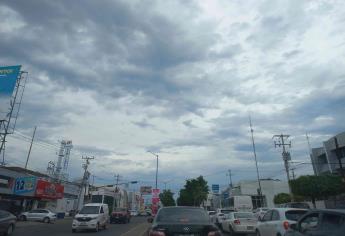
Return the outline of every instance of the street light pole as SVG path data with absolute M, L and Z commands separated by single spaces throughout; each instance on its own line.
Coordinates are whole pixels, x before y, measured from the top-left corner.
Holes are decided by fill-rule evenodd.
M 155 156 L 156 156 L 156 174 L 155 185 L 155 189 L 157 189 L 158 185 L 158 157 L 160 157 L 156 154 L 150 151 L 147 151 L 150 153 Z

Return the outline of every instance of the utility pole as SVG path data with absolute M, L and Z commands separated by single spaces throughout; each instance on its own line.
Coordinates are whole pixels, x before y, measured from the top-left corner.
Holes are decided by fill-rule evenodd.
M 252 123 L 251 118 L 249 115 L 249 120 L 251 135 L 252 140 L 253 152 L 255 160 L 256 170 L 257 174 L 257 178 L 259 187 L 260 206 L 261 207 L 263 206 L 262 201 L 263 203 L 262 190 L 260 178 L 258 166 L 257 160 L 256 149 L 254 138 L 254 131 L 252 127 Z
M 227 175 L 228 177 L 229 175 L 229 184 L 231 190 L 233 186 L 232 177 L 231 169 L 229 169 Z
M 27 167 L 29 159 L 31 152 L 34 139 L 37 127 L 38 126 L 35 126 L 33 134 L 31 141 L 29 150 L 25 166 L 25 169 L 27 169 Z
M 150 153 L 155 156 L 156 156 L 156 172 L 155 185 L 155 189 L 157 189 L 158 185 L 157 187 L 158 183 L 158 156 L 159 158 L 158 154 L 156 154 L 150 151 L 147 151 Z
M 120 175 L 118 174 L 116 175 L 115 176 L 116 180 L 115 184 L 114 195 L 113 205 L 112 209 L 113 207 L 112 211 L 114 211 L 115 207 L 118 207 L 118 205 L 116 201 L 116 195 L 118 190 L 118 186 Z
M 334 137 L 335 147 L 336 149 L 335 150 L 338 161 L 339 162 L 340 172 L 342 179 L 345 180 L 345 176 L 342 164 L 341 157 L 342 159 L 343 154 L 341 149 L 339 149 L 339 145 L 338 142 L 337 137 Z
M 275 135 L 272 137 L 276 139 L 274 142 L 275 147 L 282 147 L 282 157 L 283 159 L 288 181 L 289 191 L 293 200 L 293 195 L 291 189 L 290 181 L 289 164 L 290 159 L 291 161 L 291 156 L 289 152 L 287 151 L 286 150 L 286 146 L 290 148 L 291 148 L 291 141 L 288 143 L 286 143 L 287 139 L 291 136 L 289 135 L 279 134 L 281 135 Z
M 308 134 L 306 131 L 306 136 L 308 147 L 308 153 L 312 163 L 313 163 L 313 161 L 312 152 L 309 138 Z M 317 169 L 319 165 L 315 162 L 315 165 L 317 165 L 317 167 L 314 166 L 314 164 L 311 165 L 313 165 L 313 169 L 316 176 L 318 176 L 318 169 Z
M 77 208 L 79 211 L 79 205 L 82 197 L 83 199 L 84 197 L 84 188 L 86 192 L 86 188 L 88 176 L 88 174 L 87 170 L 90 163 L 91 162 L 89 161 L 94 159 L 94 157 L 89 157 L 85 156 L 85 158 L 83 155 L 82 159 L 85 160 L 85 164 L 82 166 L 84 170 L 83 178 L 82 181 L 81 185 L 80 192 L 77 203 Z

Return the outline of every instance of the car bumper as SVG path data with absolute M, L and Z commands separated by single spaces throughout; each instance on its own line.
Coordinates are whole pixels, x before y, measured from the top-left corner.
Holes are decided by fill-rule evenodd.
M 255 233 L 256 227 L 254 226 L 249 226 L 250 227 L 252 228 L 248 228 L 248 226 L 239 226 L 235 226 L 237 227 L 233 227 L 233 231 L 236 233 L 244 234 L 251 233 Z
M 82 222 L 74 221 L 72 224 L 72 229 L 96 229 L 97 225 L 97 221 Z
M 111 216 L 113 217 L 110 217 L 110 222 L 123 222 L 127 221 L 127 217 L 123 216 L 115 217 Z

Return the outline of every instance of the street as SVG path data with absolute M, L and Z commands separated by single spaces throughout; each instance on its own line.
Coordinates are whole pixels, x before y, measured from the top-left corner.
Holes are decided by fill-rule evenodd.
M 84 234 L 90 236 L 94 235 L 101 236 L 139 236 L 143 235 L 146 230 L 149 226 L 146 220 L 146 217 L 133 217 L 129 224 L 109 224 L 107 230 L 102 230 L 98 232 L 84 231 L 85 232 L 72 233 L 71 230 L 72 218 L 68 218 L 59 220 L 52 224 L 47 224 L 39 222 L 18 222 L 15 230 L 12 236 L 56 236 L 79 235 Z

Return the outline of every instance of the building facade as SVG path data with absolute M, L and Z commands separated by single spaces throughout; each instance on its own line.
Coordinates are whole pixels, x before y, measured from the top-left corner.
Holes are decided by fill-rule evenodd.
M 332 137 L 326 141 L 324 141 L 322 147 L 312 148 L 311 153 L 311 159 L 315 175 L 328 174 L 341 174 L 339 160 L 345 169 L 345 132 L 343 132 L 333 137 Z

